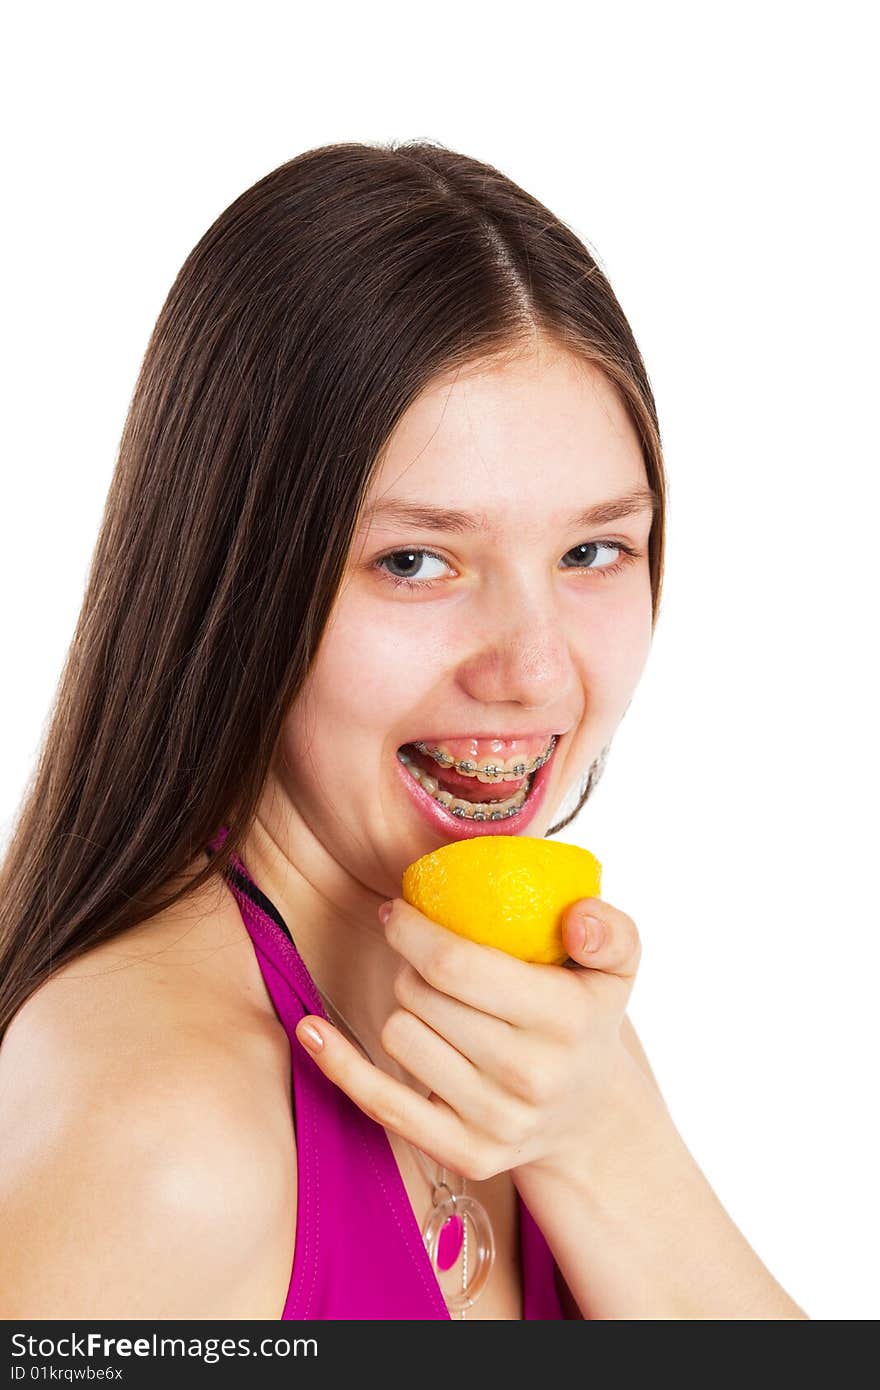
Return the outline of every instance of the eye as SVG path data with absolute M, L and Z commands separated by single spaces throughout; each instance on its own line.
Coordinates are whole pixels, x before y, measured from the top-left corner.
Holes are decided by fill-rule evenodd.
M 641 556 L 642 552 L 620 542 L 610 541 L 594 541 L 576 546 L 566 556 L 575 556 L 579 562 L 565 568 L 580 570 L 600 578 L 608 578 L 619 573 Z M 425 557 L 435 561 L 440 565 L 451 568 L 443 558 L 435 552 L 422 548 L 407 548 L 385 554 L 373 562 L 373 567 L 382 573 L 385 578 L 397 586 L 404 585 L 413 590 L 423 590 L 431 588 L 440 581 L 438 576 L 413 578 L 413 569 L 417 574 Z M 620 558 L 614 563 L 595 564 L 598 552 L 609 551 L 619 552 Z M 396 574 L 386 567 L 391 565 L 410 570 L 409 574 Z
M 431 587 L 437 579 L 437 575 L 414 579 L 412 575 L 413 568 L 417 573 L 422 562 L 420 556 L 434 560 L 441 565 L 447 565 L 440 556 L 429 550 L 412 548 L 392 552 L 378 559 L 375 563 L 376 568 L 381 570 L 390 581 L 398 585 L 407 585 L 413 588 L 422 588 Z M 388 564 L 402 562 L 400 567 L 412 571 L 406 575 L 395 574 L 383 568 Z
M 631 548 L 617 542 L 596 541 L 588 543 L 583 543 L 569 551 L 567 555 L 574 555 L 585 563 L 573 566 L 575 568 L 585 568 L 604 578 L 618 573 L 637 556 L 638 552 Z M 607 562 L 603 564 L 589 563 L 595 559 L 596 553 L 605 550 L 617 551 L 628 558 L 612 563 Z

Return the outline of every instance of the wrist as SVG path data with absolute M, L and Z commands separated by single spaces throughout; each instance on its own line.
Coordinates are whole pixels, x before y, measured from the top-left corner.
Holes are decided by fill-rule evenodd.
M 673 1122 L 666 1105 L 654 1082 L 649 1078 L 622 1044 L 615 1052 L 603 1092 L 603 1103 L 590 1114 L 588 1128 L 567 1147 L 514 1170 L 515 1183 L 529 1206 L 528 1189 L 535 1195 L 542 1185 L 557 1191 L 562 1185 L 604 1220 L 626 1215 L 635 1192 L 644 1192 L 646 1182 L 659 1166 L 693 1161 Z

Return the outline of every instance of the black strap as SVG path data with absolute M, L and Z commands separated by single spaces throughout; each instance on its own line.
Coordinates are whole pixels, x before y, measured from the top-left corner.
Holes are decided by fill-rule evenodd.
M 246 877 L 232 865 L 228 865 L 225 871 L 225 877 L 233 883 L 281 929 L 291 943 L 295 944 L 291 933 L 283 917 L 272 901 L 264 894 L 250 877 Z M 213 857 L 214 851 L 211 846 L 206 846 L 206 852 L 209 857 Z

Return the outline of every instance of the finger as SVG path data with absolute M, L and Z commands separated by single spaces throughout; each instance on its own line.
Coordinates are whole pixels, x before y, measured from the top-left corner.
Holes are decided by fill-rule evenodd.
M 531 1102 L 539 1087 L 541 1075 L 552 1064 L 547 1044 L 539 1034 L 519 1028 L 495 1016 L 486 1014 L 433 988 L 408 962 L 398 972 L 393 983 L 395 997 L 409 1015 L 414 1015 L 467 1059 L 477 1071 L 495 1083 L 497 1093 Z M 443 1083 L 442 1075 L 437 1080 L 438 1070 L 417 1073 L 414 1062 L 402 1051 L 392 1051 L 383 1039 L 383 1045 L 401 1064 L 449 1101 L 465 1119 L 480 1123 L 479 1096 L 475 1096 L 475 1107 L 465 1108 Z
M 436 923 L 402 899 L 396 897 L 384 926 L 386 938 L 391 946 L 413 965 L 420 975 L 437 990 L 482 1012 L 524 1029 L 536 1028 L 556 1009 L 557 1001 L 556 966 L 527 962 L 497 948 L 472 941 Z
M 404 1010 L 420 1019 L 473 1063 L 480 1070 L 491 1071 L 492 1060 L 512 1047 L 522 1031 L 512 1024 L 492 1014 L 488 1014 L 436 989 L 426 981 L 410 963 L 404 961 L 393 980 L 393 990 L 395 997 Z
M 384 1051 L 433 1094 L 443 1099 L 467 1125 L 481 1132 L 489 1139 L 502 1142 L 509 1135 L 521 1132 L 528 1119 L 525 1105 L 516 1097 L 504 1092 L 492 1078 L 483 1073 L 448 1040 L 406 1008 L 392 1011 L 382 1030 L 381 1041 Z
M 567 910 L 563 929 L 566 948 L 572 961 L 592 971 L 614 976 L 631 984 L 637 972 L 641 956 L 641 944 L 638 930 L 633 919 L 623 912 L 598 898 L 592 897 L 579 900 Z
M 423 1097 L 370 1062 L 327 1020 L 309 1014 L 296 1025 L 296 1036 L 325 1076 L 342 1090 L 371 1119 L 415 1145 L 441 1165 L 463 1173 L 473 1160 L 473 1140 L 461 1120 L 442 1098 L 431 1099 Z M 311 1036 L 312 1031 L 322 1040 L 318 1048 Z

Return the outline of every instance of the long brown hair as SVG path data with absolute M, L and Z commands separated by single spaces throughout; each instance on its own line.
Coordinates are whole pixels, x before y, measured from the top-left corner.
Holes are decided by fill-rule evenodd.
M 649 542 L 654 624 L 662 580 L 666 493 L 659 430 L 651 387 L 633 333 L 603 272 L 577 235 L 544 206 L 495 168 L 432 142 L 334 143 L 305 152 L 260 179 L 223 211 L 187 257 L 158 316 L 132 397 L 83 600 L 34 775 L 24 796 L 0 875 L 0 1040 L 18 1008 L 54 971 L 89 948 L 149 918 L 223 871 L 247 839 L 286 712 L 306 677 L 342 580 L 357 519 L 382 447 L 413 399 L 440 373 L 512 355 L 539 334 L 599 367 L 617 389 L 641 441 L 648 478 L 660 501 Z M 196 858 L 222 823 L 230 828 L 222 848 L 196 877 L 168 897 L 160 892 Z M 602 758 L 591 768 L 574 810 L 547 833 L 556 834 L 578 814 L 601 773 Z

